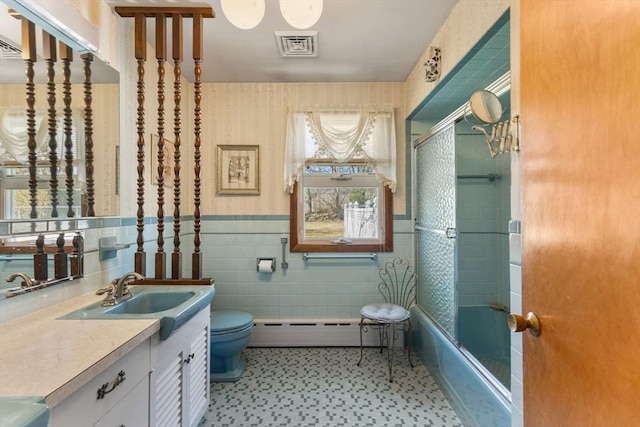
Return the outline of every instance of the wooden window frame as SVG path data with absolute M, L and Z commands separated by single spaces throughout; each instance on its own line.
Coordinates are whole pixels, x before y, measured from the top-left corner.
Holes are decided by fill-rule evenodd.
M 299 208 L 298 195 L 298 188 L 299 182 L 296 182 L 290 195 L 290 252 L 393 252 L 393 215 L 392 194 L 391 189 L 387 186 L 383 186 L 384 208 L 384 240 L 379 243 L 359 243 L 355 242 L 347 245 L 343 245 L 328 243 L 314 243 L 312 244 L 299 242 L 298 229 Z

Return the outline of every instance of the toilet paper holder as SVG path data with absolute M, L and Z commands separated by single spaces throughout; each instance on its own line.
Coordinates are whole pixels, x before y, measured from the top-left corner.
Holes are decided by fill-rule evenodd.
M 264 258 L 258 257 L 257 260 L 256 268 L 257 272 L 266 273 L 268 273 L 276 271 L 276 258 L 274 257 Z

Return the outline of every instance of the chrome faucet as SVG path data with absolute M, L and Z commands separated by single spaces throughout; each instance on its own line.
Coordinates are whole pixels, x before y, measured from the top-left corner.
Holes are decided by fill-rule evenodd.
M 21 288 L 28 288 L 33 286 L 37 284 L 38 282 L 33 280 L 27 275 L 23 273 L 19 272 L 16 272 L 11 274 L 5 278 L 5 281 L 9 282 L 13 282 L 18 277 L 22 279 Z
M 131 298 L 132 296 L 127 285 L 134 280 L 144 280 L 145 277 L 135 272 L 130 272 L 117 279 L 114 279 L 107 287 L 99 289 L 96 293 L 98 295 L 106 294 L 101 306 L 111 306 L 116 305 Z

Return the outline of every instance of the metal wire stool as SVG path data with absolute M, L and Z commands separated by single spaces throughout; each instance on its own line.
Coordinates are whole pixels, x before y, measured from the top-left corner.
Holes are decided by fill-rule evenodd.
M 388 262 L 378 272 L 381 281 L 377 286 L 385 302 L 366 305 L 361 309 L 360 332 L 360 357 L 357 366 L 362 362 L 363 354 L 363 333 L 369 328 L 378 330 L 380 343 L 380 352 L 384 351 L 382 347 L 387 346 L 387 357 L 389 373 L 389 381 L 393 382 L 393 350 L 395 346 L 395 342 L 400 332 L 396 327 L 400 324 L 402 332 L 407 331 L 409 343 L 408 348 L 408 359 L 411 367 L 414 367 L 411 360 L 412 342 L 412 329 L 409 308 L 416 302 L 416 285 L 417 281 L 414 270 L 406 259 L 395 258 L 392 262 Z

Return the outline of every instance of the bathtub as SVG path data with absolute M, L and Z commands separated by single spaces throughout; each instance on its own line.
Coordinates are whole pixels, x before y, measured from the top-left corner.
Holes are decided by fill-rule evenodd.
M 494 310 L 489 306 L 460 306 L 458 310 L 457 335 L 459 343 L 467 350 L 509 390 L 510 387 L 510 332 L 507 325 L 507 319 L 508 313 L 504 311 Z
M 413 330 L 412 338 L 415 352 L 425 364 L 458 415 L 463 424 L 467 427 L 510 427 L 511 421 L 510 400 L 501 393 L 492 382 L 482 375 L 460 348 L 452 342 L 420 307 L 415 306 L 411 309 Z

